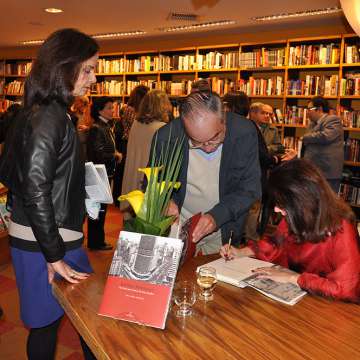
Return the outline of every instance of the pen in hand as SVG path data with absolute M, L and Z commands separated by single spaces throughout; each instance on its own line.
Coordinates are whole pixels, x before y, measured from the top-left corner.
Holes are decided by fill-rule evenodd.
M 231 259 L 229 258 L 231 245 L 233 235 L 233 231 L 231 229 L 228 243 L 227 251 L 225 255 L 225 262 L 229 261 Z

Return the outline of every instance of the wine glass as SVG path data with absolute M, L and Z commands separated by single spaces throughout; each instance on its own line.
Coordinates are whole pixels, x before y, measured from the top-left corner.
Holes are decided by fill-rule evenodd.
M 217 282 L 216 269 L 212 267 L 209 267 L 205 266 L 200 268 L 197 274 L 197 283 L 201 289 L 202 290 L 199 296 L 200 300 L 208 301 L 213 300 L 213 290 Z
M 176 316 L 181 317 L 189 316 L 193 313 L 191 308 L 194 304 L 196 300 L 196 288 L 194 284 L 188 281 L 179 281 L 175 286 L 173 294 L 174 302 L 179 308 L 176 313 Z

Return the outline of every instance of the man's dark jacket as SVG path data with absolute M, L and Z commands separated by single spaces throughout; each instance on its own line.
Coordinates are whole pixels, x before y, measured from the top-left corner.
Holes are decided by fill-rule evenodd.
M 252 124 L 244 118 L 233 113 L 226 113 L 226 133 L 223 145 L 219 174 L 219 203 L 207 212 L 214 218 L 218 228 L 221 228 L 222 238 L 223 243 L 227 242 L 232 229 L 234 232 L 234 240 L 233 244 L 237 244 L 241 239 L 244 220 L 245 220 L 249 209 L 255 200 L 260 199 L 261 195 L 260 171 L 258 151 L 258 143 L 256 130 Z M 177 118 L 165 126 L 159 129 L 153 140 L 153 149 L 155 140 L 157 137 L 157 155 L 159 155 L 162 144 L 166 144 L 171 133 L 171 143 L 174 145 L 176 138 L 180 138 L 185 135 L 185 139 L 183 149 L 183 162 L 178 179 L 181 183 L 180 189 L 173 194 L 173 199 L 178 206 L 180 211 L 185 198 L 187 181 L 187 173 L 189 158 L 189 143 L 182 120 Z

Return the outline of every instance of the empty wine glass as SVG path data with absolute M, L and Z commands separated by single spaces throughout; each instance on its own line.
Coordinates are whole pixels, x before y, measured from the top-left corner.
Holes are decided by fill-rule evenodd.
M 213 290 L 217 282 L 216 272 L 216 268 L 210 267 L 205 266 L 200 268 L 197 274 L 197 283 L 201 289 L 201 293 L 200 293 L 199 297 L 201 300 L 208 301 L 213 300 Z
M 174 302 L 179 308 L 176 313 L 176 316 L 182 317 L 186 316 L 190 316 L 192 313 L 192 307 L 196 300 L 196 288 L 194 284 L 188 281 L 179 281 L 175 286 L 173 294 Z

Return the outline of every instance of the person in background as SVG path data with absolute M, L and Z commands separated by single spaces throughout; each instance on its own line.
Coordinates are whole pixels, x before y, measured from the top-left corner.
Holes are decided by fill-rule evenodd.
M 198 80 L 193 82 L 191 89 L 191 93 L 202 92 L 202 93 L 206 93 L 208 94 L 212 92 L 212 90 L 208 80 L 204 79 L 200 79 Z
M 168 97 L 165 93 L 159 90 L 150 90 L 144 97 L 141 103 L 137 119 L 133 124 L 129 135 L 128 148 L 122 187 L 122 194 L 126 194 L 134 190 L 142 188 L 143 174 L 138 171 L 138 168 L 142 168 L 147 167 L 152 139 L 155 132 L 169 121 L 169 117 L 172 107 Z M 126 203 L 121 203 L 121 210 L 125 213 L 129 211 Z
M 94 99 L 91 109 L 91 115 L 94 121 L 94 123 L 90 129 L 87 141 L 87 150 L 88 160 L 96 164 L 104 164 L 106 168 L 110 183 L 114 173 L 116 163 L 122 161 L 122 154 L 117 151 L 115 147 L 115 142 L 114 135 L 111 128 L 111 123 L 113 116 L 113 99 L 109 97 L 102 97 Z M 107 208 L 107 204 L 101 204 L 101 207 L 98 219 L 94 219 L 88 218 L 88 248 L 92 250 L 111 250 L 113 247 L 105 242 L 105 236 L 104 227 Z
M 64 311 L 52 294 L 51 284 L 57 274 L 66 281 L 75 284 L 87 278 L 92 269 L 82 247 L 83 239 L 82 227 L 85 215 L 85 171 L 76 130 L 67 111 L 75 96 L 83 96 L 96 81 L 95 70 L 98 57 L 98 46 L 94 39 L 76 30 L 70 29 L 62 29 L 49 36 L 38 50 L 37 57 L 25 82 L 23 111 L 9 131 L 0 165 L 0 179 L 11 191 L 11 219 L 8 230 L 12 257 L 19 294 L 21 318 L 30 331 L 27 341 L 27 357 L 31 360 L 53 359 L 55 355 L 57 333 Z M 85 359 L 95 359 L 83 341 Z
M 231 92 L 226 94 L 223 98 L 223 102 L 225 107 L 225 111 L 227 111 L 235 113 L 242 116 L 247 117 L 249 112 L 250 106 L 250 102 L 248 96 L 242 91 L 234 91 L 236 92 Z
M 320 171 L 309 161 L 302 159 L 297 159 L 282 164 L 273 170 L 269 178 L 268 185 L 269 206 L 276 212 L 281 213 L 283 217 L 273 237 L 265 237 L 257 242 L 250 241 L 246 247 L 241 248 L 225 245 L 220 252 L 221 256 L 230 259 L 241 256 L 251 256 L 283 266 L 297 272 L 290 274 L 286 271 L 272 268 L 261 268 L 254 271 L 260 277 L 280 282 L 297 284 L 303 289 L 311 293 L 331 297 L 335 299 L 356 302 L 360 302 L 360 259 L 359 240 L 355 225 L 355 217 L 349 206 L 334 193 Z
M 182 165 L 178 180 L 181 184 L 180 189 L 174 193 L 168 210 L 168 215 L 181 216 L 182 219 L 187 219 L 201 211 L 202 215 L 193 232 L 193 240 L 196 244 L 197 253 L 207 254 L 218 253 L 222 244 L 228 241 L 231 231 L 234 231 L 233 242 L 237 243 L 241 240 L 243 223 L 252 204 L 261 197 L 260 172 L 258 153 L 257 135 L 254 127 L 250 122 L 236 114 L 230 112 L 224 113 L 220 97 L 215 93 L 195 92 L 184 98 L 180 110 L 180 117 L 160 129 L 157 134 L 157 145 L 154 149 L 159 157 L 161 149 L 170 141 L 170 148 L 179 139 L 185 136 Z
M 0 119 L 0 144 L 1 144 L 5 141 L 9 128 L 10 127 L 13 120 L 20 112 L 22 108 L 21 104 L 15 103 L 14 103 L 7 108 L 6 112 L 2 113 Z
M 258 102 L 251 105 L 250 114 L 250 119 L 254 121 L 258 126 L 263 136 L 266 145 L 270 154 L 275 156 L 279 155 L 280 156 L 284 154 L 285 152 L 284 146 L 281 143 L 280 136 L 276 127 L 271 125 L 271 121 L 274 116 L 273 109 L 270 105 Z
M 313 162 L 323 173 L 333 190 L 337 193 L 339 189 L 341 179 L 344 160 L 344 138 L 341 120 L 337 115 L 329 115 L 329 105 L 327 100 L 320 96 L 315 96 L 308 104 L 308 116 L 310 120 L 309 126 L 302 140 L 304 148 L 304 158 Z
M 114 128 L 115 142 L 116 150 L 123 155 L 122 161 L 116 164 L 113 182 L 113 193 L 114 203 L 116 206 L 120 205 L 118 198 L 121 194 L 122 184 L 125 166 L 128 140 L 130 130 L 132 125 L 138 114 L 141 102 L 143 98 L 149 90 L 148 86 L 140 85 L 134 88 L 131 92 L 127 105 L 125 106 L 119 121 L 116 121 Z

